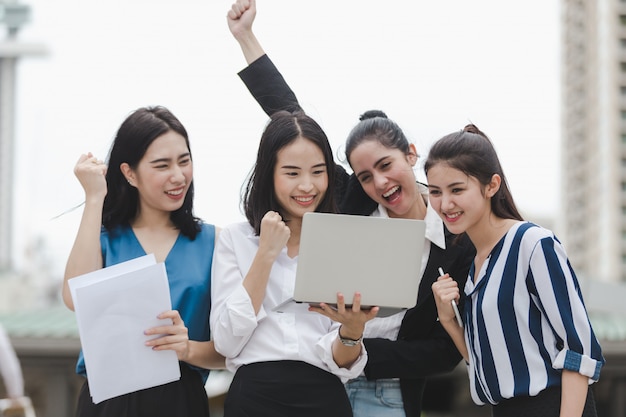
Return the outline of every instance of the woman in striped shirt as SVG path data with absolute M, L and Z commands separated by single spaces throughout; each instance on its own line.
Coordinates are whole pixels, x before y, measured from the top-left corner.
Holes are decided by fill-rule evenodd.
M 446 273 L 432 285 L 440 320 L 467 362 L 472 398 L 476 404 L 493 404 L 493 416 L 596 416 L 595 404 L 589 385 L 597 380 L 604 361 L 599 344 L 592 330 L 582 298 L 579 284 L 563 247 L 551 231 L 523 220 L 516 207 L 494 148 L 488 137 L 472 124 L 461 131 L 445 136 L 432 146 L 424 166 L 428 180 L 431 206 L 439 213 L 448 229 L 455 234 L 467 233 L 477 250 L 465 287 L 464 329 L 455 319 L 451 301 L 459 299 L 460 293 L 457 283 Z

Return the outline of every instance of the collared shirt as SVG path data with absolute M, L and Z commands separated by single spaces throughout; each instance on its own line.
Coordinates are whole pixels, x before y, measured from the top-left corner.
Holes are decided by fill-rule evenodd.
M 266 361 L 291 360 L 303 361 L 335 374 L 344 382 L 359 375 L 364 369 L 367 359 L 365 348 L 361 344 L 361 354 L 350 369 L 337 367 L 332 355 L 332 345 L 337 336 L 339 324 L 320 314 L 308 312 L 306 305 L 300 307 L 302 311 L 292 312 L 277 312 L 272 310 L 278 305 L 293 296 L 298 257 L 290 258 L 285 247 L 272 266 L 264 300 L 257 315 L 254 310 L 251 300 L 243 284 L 259 246 L 259 238 L 248 223 L 237 223 L 225 227 L 221 232 L 215 250 L 212 275 L 212 306 L 210 318 L 211 332 L 217 351 L 226 357 L 226 367 L 233 372 L 242 365 Z
M 519 222 L 497 243 L 478 273 L 476 282 L 473 281 L 475 266 L 471 267 L 465 290 L 467 297 L 465 312 L 465 338 L 469 353 L 468 369 L 472 398 L 476 404 L 490 403 L 495 404 L 504 399 L 520 396 L 533 396 L 548 387 L 561 385 L 561 370 L 566 369 L 588 376 L 590 383 L 597 380 L 604 361 L 599 344 L 592 330 L 582 298 L 579 285 L 563 247 L 552 232 L 528 222 Z
M 422 276 L 426 267 L 429 257 L 431 244 L 434 244 L 443 249 L 446 247 L 443 222 L 441 218 L 433 208 L 427 204 L 427 210 L 424 220 L 426 224 L 425 239 L 423 249 L 420 276 Z M 403 311 L 387 317 L 377 317 L 367 322 L 365 327 L 364 338 L 385 338 L 391 340 L 396 340 L 399 332 L 400 327 L 406 311 Z M 388 212 L 384 206 L 379 205 L 377 209 L 370 216 L 388 218 Z M 421 195 L 428 201 L 428 189 L 423 185 L 418 183 L 418 189 Z

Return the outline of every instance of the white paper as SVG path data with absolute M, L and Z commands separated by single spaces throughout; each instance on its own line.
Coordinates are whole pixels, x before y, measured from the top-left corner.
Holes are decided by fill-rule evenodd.
M 157 315 L 172 308 L 166 271 L 163 263 L 156 263 L 153 255 L 146 256 L 89 273 L 69 280 L 91 393 L 94 403 L 139 390 L 171 382 L 180 379 L 180 371 L 177 356 L 174 351 L 155 351 L 145 345 L 145 341 L 157 336 L 145 336 L 144 331 L 148 328 L 171 323 L 171 320 L 157 320 Z

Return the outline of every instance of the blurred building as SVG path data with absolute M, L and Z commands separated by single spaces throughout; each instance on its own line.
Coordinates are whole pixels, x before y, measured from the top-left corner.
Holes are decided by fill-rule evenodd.
M 46 48 L 40 44 L 19 41 L 17 36 L 21 27 L 29 21 L 31 11 L 28 5 L 19 4 L 16 0 L 0 0 L 0 26 L 6 29 L 5 39 L 0 40 L 0 312 L 41 303 L 41 298 L 48 290 L 43 283 L 48 282 L 48 274 L 41 262 L 36 244 L 32 244 L 33 253 L 32 262 L 27 271 L 16 271 L 12 261 L 14 256 L 13 249 L 14 200 L 13 187 L 14 182 L 15 138 L 15 105 L 17 93 L 16 89 L 19 61 L 25 57 L 42 55 L 46 53 Z
M 626 312 L 623 301 L 626 296 L 626 0 L 561 0 L 561 28 L 562 32 L 561 53 L 562 120 L 561 163 L 562 183 L 559 225 L 560 236 L 564 242 L 571 262 L 579 277 L 590 317 L 607 361 L 595 390 L 599 415 L 626 415 Z
M 562 38 L 561 70 L 562 78 L 562 132 L 561 155 L 562 178 L 560 230 L 575 269 L 582 275 L 594 280 L 611 281 L 626 281 L 626 2 L 622 0 L 561 0 Z
M 21 42 L 16 38 L 19 30 L 30 18 L 30 8 L 26 5 L 19 4 L 16 0 L 0 0 L 0 24 L 6 28 L 6 39 L 0 41 L 0 272 L 12 271 L 13 215 L 13 180 L 15 153 L 15 139 L 14 135 L 17 69 L 19 60 L 26 56 L 41 55 L 46 52 L 45 47 L 39 44 Z

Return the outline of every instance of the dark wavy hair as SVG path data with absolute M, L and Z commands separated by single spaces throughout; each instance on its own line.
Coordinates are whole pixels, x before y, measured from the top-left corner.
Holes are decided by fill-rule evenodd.
M 523 220 L 517 208 L 509 188 L 497 154 L 491 140 L 473 124 L 468 124 L 463 130 L 446 135 L 433 144 L 424 165 L 425 174 L 434 165 L 441 162 L 470 176 L 475 178 L 484 186 L 489 184 L 494 174 L 498 174 L 501 178 L 501 186 L 491 199 L 491 208 L 493 213 L 500 218 L 509 219 Z
M 278 202 L 275 194 L 274 179 L 274 172 L 277 161 L 277 155 L 279 151 L 301 137 L 312 142 L 319 147 L 324 157 L 328 179 L 328 189 L 315 211 L 337 213 L 335 201 L 335 164 L 333 160 L 333 153 L 325 133 L 315 120 L 300 111 L 292 112 L 280 111 L 273 114 L 264 130 L 259 145 L 256 162 L 248 178 L 242 197 L 242 207 L 248 221 L 258 236 L 262 218 L 269 211 L 276 211 L 284 217 L 284 211 Z
M 345 152 L 348 163 L 350 163 L 350 156 L 356 147 L 362 143 L 371 140 L 375 140 L 387 148 L 392 149 L 398 149 L 406 155 L 410 152 L 409 142 L 399 125 L 387 117 L 385 113 L 379 110 L 368 110 L 359 117 L 360 122 L 353 127 L 346 140 L 345 145 Z
M 107 162 L 108 168 L 106 175 L 107 191 L 103 208 L 103 226 L 109 231 L 118 226 L 128 225 L 138 213 L 139 201 L 138 189 L 129 185 L 120 168 L 122 163 L 127 163 L 131 168 L 135 169 L 149 147 L 155 139 L 170 131 L 178 133 L 185 139 L 186 145 L 190 149 L 187 131 L 179 120 L 167 109 L 161 106 L 139 108 L 132 112 L 123 122 L 119 128 L 110 149 Z M 194 186 L 192 181 L 187 192 L 182 207 L 170 213 L 170 217 L 175 226 L 186 236 L 193 240 L 200 230 L 199 219 L 193 215 L 193 208 Z

